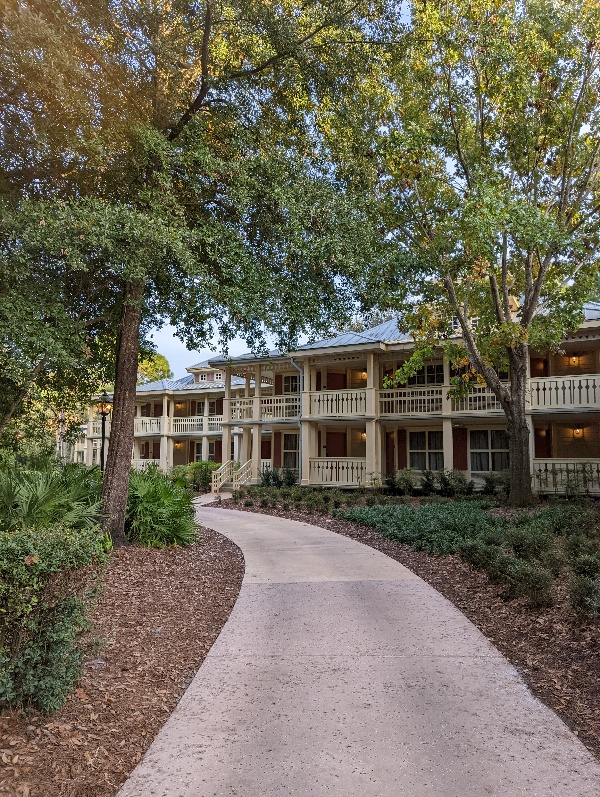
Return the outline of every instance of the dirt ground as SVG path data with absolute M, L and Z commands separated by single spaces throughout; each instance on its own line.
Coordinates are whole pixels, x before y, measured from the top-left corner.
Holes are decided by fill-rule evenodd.
M 140 759 L 184 692 L 225 623 L 237 598 L 244 572 L 243 556 L 237 547 L 221 535 L 205 529 L 201 543 L 188 548 L 151 550 L 135 547 L 121 548 L 111 556 L 104 594 L 95 612 L 96 634 L 105 641 L 95 658 L 86 665 L 83 677 L 63 708 L 49 718 L 36 712 L 16 712 L 0 715 L 0 795 L 14 797 L 112 797 Z

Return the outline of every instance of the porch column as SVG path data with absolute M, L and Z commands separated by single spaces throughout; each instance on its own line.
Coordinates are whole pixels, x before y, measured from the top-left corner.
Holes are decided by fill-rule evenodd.
M 377 397 L 377 390 L 378 386 L 377 382 L 378 368 L 374 352 L 369 352 L 367 355 L 367 375 L 366 398 L 366 416 L 378 416 Z
M 231 428 L 228 424 L 231 420 L 231 369 L 228 365 L 225 369 L 224 396 L 223 405 L 222 451 L 222 459 L 224 463 L 230 460 L 231 456 Z
M 245 376 L 245 380 L 244 397 L 248 398 L 249 396 L 250 398 L 250 386 L 251 376 L 249 371 L 247 371 Z
M 307 358 L 303 361 L 303 391 L 301 397 L 301 416 L 304 420 L 310 416 L 310 398 L 312 369 Z
M 527 415 L 526 420 L 529 432 L 529 443 L 530 465 L 530 471 L 533 476 L 533 461 L 535 458 L 535 440 L 533 420 L 532 415 Z
M 451 415 L 452 409 L 452 402 L 448 395 L 448 391 L 450 387 L 450 380 L 451 376 L 450 371 L 450 363 L 446 354 L 443 355 L 443 378 L 442 411 L 442 416 Z
M 366 420 L 366 485 L 372 484 L 373 480 L 381 481 L 381 438 L 376 420 Z
M 261 424 L 253 424 L 252 429 L 252 477 L 256 482 L 260 481 L 261 446 Z
M 201 441 L 202 460 L 206 462 L 208 459 L 208 447 L 209 441 L 208 437 L 204 434 Z
M 241 452 L 240 455 L 240 463 L 244 464 L 249 461 L 250 457 L 251 437 L 251 428 L 248 426 L 244 426 L 242 429 Z
M 168 412 L 168 398 L 166 394 L 163 396 L 162 409 L 162 432 L 160 446 L 160 462 L 159 467 L 163 472 L 167 472 L 172 466 L 172 458 L 169 462 L 167 447 L 168 435 L 170 431 Z
M 255 378 L 254 389 L 253 411 L 252 415 L 254 421 L 259 421 L 261 418 L 261 414 L 262 378 L 262 369 L 260 365 L 257 365 L 255 369 L 254 380 Z
M 205 436 L 209 429 L 208 425 L 209 407 L 209 397 L 207 393 L 204 397 L 203 406 L 202 430 Z M 206 461 L 206 460 L 203 452 L 203 460 Z M 204 447 L 204 440 L 203 445 Z
M 168 437 L 166 440 L 166 468 L 169 472 L 173 468 L 174 451 L 174 441 L 172 437 Z M 161 456 L 162 454 L 162 444 L 161 446 Z
M 454 470 L 453 455 L 453 440 L 452 423 L 451 418 L 443 418 L 442 422 L 443 426 L 443 450 L 444 470 Z

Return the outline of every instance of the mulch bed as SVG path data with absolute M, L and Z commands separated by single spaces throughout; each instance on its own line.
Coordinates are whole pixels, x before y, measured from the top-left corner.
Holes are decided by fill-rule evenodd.
M 105 642 L 89 663 L 77 687 L 61 710 L 49 717 L 33 712 L 14 712 L 0 716 L 0 795 L 12 797 L 112 797 L 141 758 L 184 692 L 225 623 L 237 598 L 245 568 L 241 551 L 225 537 L 205 529 L 201 542 L 191 547 L 151 550 L 135 547 L 122 548 L 113 554 L 106 576 L 106 588 L 95 613 L 96 633 Z
M 406 566 L 434 587 L 464 613 L 519 671 L 535 695 L 560 715 L 563 720 L 590 750 L 600 759 L 600 624 L 588 622 L 577 617 L 568 604 L 566 584 L 559 585 L 559 596 L 555 606 L 535 610 L 525 606 L 524 600 L 504 600 L 502 587 L 491 583 L 486 574 L 476 570 L 456 555 L 434 557 L 387 538 L 369 527 L 319 514 L 298 510 L 285 512 L 277 508 L 245 507 L 232 501 L 222 501 L 221 506 L 285 517 L 319 526 L 351 538 L 378 550 Z

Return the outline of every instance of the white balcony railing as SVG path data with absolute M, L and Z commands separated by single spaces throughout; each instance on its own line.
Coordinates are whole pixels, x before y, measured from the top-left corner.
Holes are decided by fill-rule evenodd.
M 366 413 L 366 390 L 339 390 L 337 391 L 319 391 L 310 393 L 310 412 L 312 416 L 338 417 L 339 416 L 364 416 Z
M 204 420 L 203 416 L 193 416 L 191 417 L 172 417 L 170 420 L 170 430 L 172 434 L 198 434 L 204 432 Z
M 160 467 L 160 459 L 131 459 L 131 465 L 133 469 L 140 470 L 144 470 L 150 467 Z
M 232 477 L 233 489 L 238 489 L 243 485 L 251 481 L 253 474 L 252 462 L 251 460 L 239 466 L 241 467 L 232 473 Z
M 163 428 L 163 418 L 161 417 L 154 418 L 148 417 L 142 417 L 140 418 L 135 418 L 134 423 L 134 434 L 139 436 L 162 434 Z
M 600 494 L 600 459 L 533 459 L 532 477 L 534 490 L 544 493 Z
M 222 430 L 223 415 L 207 416 L 207 422 L 208 432 L 217 432 Z
M 531 406 L 532 410 L 557 409 L 574 409 L 591 408 L 598 409 L 600 402 L 600 375 L 584 375 L 568 377 L 548 377 L 532 379 L 530 384 Z
M 338 459 L 325 457 L 323 458 L 311 458 L 309 462 L 309 483 L 315 485 L 360 486 L 366 485 L 366 458 L 342 458 Z
M 261 397 L 260 401 L 261 411 L 261 420 L 294 418 L 297 417 L 300 411 L 300 395 L 288 395 L 286 396 L 281 396 Z
M 482 413 L 497 412 L 502 413 L 502 406 L 493 392 L 486 386 L 482 387 L 476 387 L 472 389 L 467 396 L 452 401 L 452 411 L 461 413 L 468 412 Z
M 231 413 L 231 420 L 236 421 L 252 420 L 253 416 L 253 412 L 254 398 L 243 398 L 241 399 L 235 399 L 230 401 Z
M 391 390 L 379 390 L 379 411 L 381 415 L 417 415 L 442 412 L 443 394 L 447 388 L 437 387 L 429 388 L 407 388 Z

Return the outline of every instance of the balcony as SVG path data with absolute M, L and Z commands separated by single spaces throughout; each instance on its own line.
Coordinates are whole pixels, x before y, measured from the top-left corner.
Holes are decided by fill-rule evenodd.
M 530 385 L 531 407 L 532 411 L 559 410 L 573 411 L 584 409 L 600 409 L 600 375 L 583 375 L 570 377 L 548 377 L 532 379 Z
M 102 420 L 93 420 L 91 426 L 91 437 L 100 437 L 102 433 Z M 110 432 L 110 421 L 107 420 L 105 424 L 105 433 L 107 437 Z
M 593 494 L 600 494 L 600 459 L 568 459 L 533 459 L 533 473 L 532 477 L 534 490 L 543 493 Z
M 366 482 L 366 458 L 340 458 L 340 459 L 324 457 L 325 458 L 310 458 L 309 463 L 309 484 L 314 485 L 343 486 L 353 487 L 364 486 Z
M 231 415 L 231 421 L 251 421 L 253 417 L 254 398 L 243 398 L 241 399 L 234 399 L 230 401 Z
M 357 390 L 319 391 L 310 393 L 310 416 L 325 417 L 356 416 L 366 416 L 366 390 Z
M 447 388 L 437 387 L 429 388 L 407 388 L 391 390 L 379 390 L 379 412 L 381 416 L 393 416 L 397 415 L 412 416 L 419 416 L 425 414 L 436 414 L 442 413 L 443 395 Z
M 171 434 L 178 435 L 194 435 L 221 431 L 222 427 L 222 416 L 193 416 L 189 417 L 174 417 L 169 419 L 169 430 Z
M 502 414 L 503 410 L 499 401 L 495 395 L 487 386 L 473 388 L 468 395 L 452 402 L 452 413 L 487 413 Z M 448 388 L 443 389 L 448 390 Z
M 300 396 L 296 394 L 283 396 L 261 397 L 260 402 L 261 420 L 296 418 L 299 414 L 300 410 Z
M 146 436 L 162 434 L 164 426 L 162 417 L 143 417 L 134 419 L 134 436 Z

